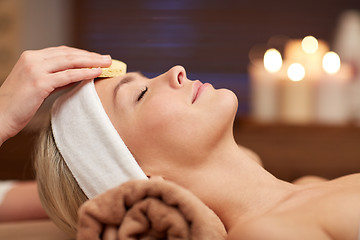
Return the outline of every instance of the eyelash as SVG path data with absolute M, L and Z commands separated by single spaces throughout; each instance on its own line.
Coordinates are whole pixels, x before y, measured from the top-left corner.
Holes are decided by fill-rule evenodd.
M 148 90 L 148 88 L 146 85 L 145 89 L 143 89 L 138 97 L 137 101 L 139 101 L 143 98 L 145 94 Z

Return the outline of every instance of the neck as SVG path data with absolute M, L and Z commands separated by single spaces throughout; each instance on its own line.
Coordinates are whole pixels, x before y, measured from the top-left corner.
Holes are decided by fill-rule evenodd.
M 273 208 L 291 195 L 295 188 L 292 184 L 280 180 L 276 178 L 250 157 L 246 152 L 239 148 L 234 139 L 230 141 L 225 142 L 217 147 L 209 154 L 208 159 L 201 172 L 197 170 L 192 173 L 192 183 L 186 184 L 194 193 L 218 215 L 224 224 L 228 231 L 236 222 L 249 220 L 254 217 L 262 215 Z M 194 179 L 198 179 L 198 181 L 193 181 Z M 205 183 L 202 179 L 206 179 Z

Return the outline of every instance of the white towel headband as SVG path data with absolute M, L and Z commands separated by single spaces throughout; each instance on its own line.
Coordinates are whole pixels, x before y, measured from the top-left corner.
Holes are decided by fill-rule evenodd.
M 81 83 L 68 93 L 57 99 L 52 108 L 51 120 L 51 124 L 55 142 L 61 154 L 70 170 L 81 188 L 89 199 L 111 188 L 133 179 L 148 179 L 126 146 L 111 122 L 102 105 L 95 88 L 94 80 L 88 80 Z

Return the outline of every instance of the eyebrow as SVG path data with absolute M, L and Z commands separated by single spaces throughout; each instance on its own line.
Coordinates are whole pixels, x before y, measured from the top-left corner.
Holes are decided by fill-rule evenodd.
M 134 72 L 132 73 L 127 75 L 117 83 L 115 87 L 113 93 L 113 95 L 114 101 L 116 97 L 119 89 L 120 89 L 121 86 L 127 83 L 129 83 L 133 81 L 134 81 L 137 76 L 140 77 L 146 77 L 140 72 Z

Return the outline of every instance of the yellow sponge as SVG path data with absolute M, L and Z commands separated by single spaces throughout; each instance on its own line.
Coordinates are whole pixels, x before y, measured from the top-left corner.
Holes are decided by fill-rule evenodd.
M 112 63 L 112 64 L 110 67 L 106 68 L 102 68 L 102 72 L 100 76 L 97 77 L 103 78 L 121 76 L 119 75 L 124 75 L 126 72 L 127 65 L 123 62 L 118 60 L 114 60 L 113 58 Z

